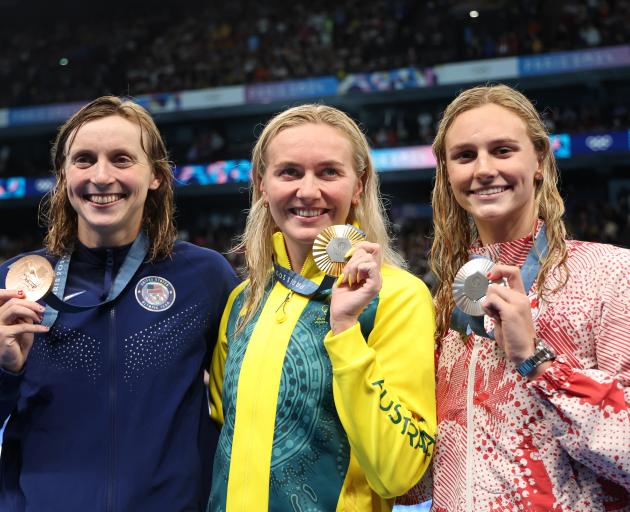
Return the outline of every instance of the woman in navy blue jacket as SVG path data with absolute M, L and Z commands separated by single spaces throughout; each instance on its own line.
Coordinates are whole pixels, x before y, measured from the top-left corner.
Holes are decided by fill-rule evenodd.
M 224 258 L 213 251 L 176 240 L 173 216 L 172 172 L 163 141 L 150 115 L 136 104 L 113 97 L 102 97 L 85 106 L 61 127 L 52 151 L 57 182 L 47 202 L 48 231 L 44 249 L 35 253 L 47 258 L 55 269 L 54 297 L 44 299 L 56 308 L 27 300 L 29 282 L 10 290 L 0 290 L 0 424 L 8 417 L 0 463 L 0 510 L 5 512 L 40 511 L 166 511 L 171 512 L 201 510 L 207 502 L 215 437 L 210 424 L 203 374 L 228 294 L 236 283 L 236 276 Z M 5 275 L 17 257 L 0 266 L 0 283 L 4 283 Z

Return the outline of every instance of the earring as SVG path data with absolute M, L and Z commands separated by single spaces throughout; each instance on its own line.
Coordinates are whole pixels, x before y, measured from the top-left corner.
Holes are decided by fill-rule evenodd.
M 267 209 L 269 208 L 269 204 L 266 200 L 264 203 L 263 201 L 263 207 Z

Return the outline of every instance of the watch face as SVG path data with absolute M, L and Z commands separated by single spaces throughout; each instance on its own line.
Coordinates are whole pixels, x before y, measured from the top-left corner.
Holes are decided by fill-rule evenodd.
M 523 376 L 527 376 L 532 373 L 534 369 L 544 362 L 554 360 L 556 356 L 554 352 L 546 346 L 542 339 L 536 339 L 536 345 L 534 354 L 529 358 L 523 362 L 517 367 L 517 371 Z
M 555 353 L 545 344 L 543 340 L 537 338 L 536 343 L 536 348 L 534 356 L 535 356 L 540 353 L 542 357 L 542 355 L 543 355 L 548 358 L 555 358 Z M 548 360 L 550 359 L 546 359 L 544 360 Z

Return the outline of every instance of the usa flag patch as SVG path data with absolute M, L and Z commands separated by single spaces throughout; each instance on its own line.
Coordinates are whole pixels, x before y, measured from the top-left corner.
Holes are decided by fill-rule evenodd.
M 139 281 L 135 288 L 135 295 L 138 302 L 142 307 L 149 311 L 158 312 L 164 311 L 170 308 L 174 303 L 176 295 L 173 285 L 167 280 L 161 277 L 155 276 L 147 276 Z

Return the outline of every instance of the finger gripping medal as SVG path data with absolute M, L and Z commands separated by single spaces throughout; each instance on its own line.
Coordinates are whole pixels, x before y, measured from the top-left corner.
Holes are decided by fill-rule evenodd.
M 360 243 L 366 240 L 366 236 L 363 232 L 351 225 L 334 225 L 324 229 L 316 238 L 314 241 L 312 250 L 315 263 L 320 270 L 326 274 L 335 277 L 341 275 L 346 262 L 345 256 L 350 249 Z

